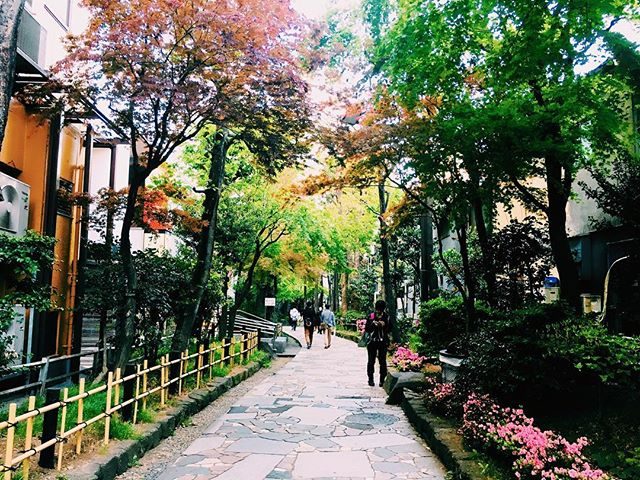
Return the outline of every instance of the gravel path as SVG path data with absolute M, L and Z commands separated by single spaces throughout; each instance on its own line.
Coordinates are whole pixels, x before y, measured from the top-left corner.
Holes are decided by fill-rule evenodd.
M 270 368 L 261 370 L 229 391 L 225 393 L 206 408 L 192 417 L 189 425 L 178 428 L 172 436 L 164 440 L 155 448 L 147 453 L 140 459 L 139 464 L 116 478 L 118 480 L 147 480 L 156 479 L 167 467 L 180 457 L 183 450 L 195 440 L 200 437 L 210 424 L 220 418 L 241 398 L 246 395 L 249 391 L 274 374 L 291 359 L 285 358 L 275 358 L 272 362 Z

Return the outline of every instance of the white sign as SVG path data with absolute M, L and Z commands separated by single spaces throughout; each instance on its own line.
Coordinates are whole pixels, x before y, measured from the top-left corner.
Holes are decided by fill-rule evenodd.
M 270 307 L 275 307 L 276 303 L 276 298 L 274 297 L 266 297 L 264 302 L 265 306 Z

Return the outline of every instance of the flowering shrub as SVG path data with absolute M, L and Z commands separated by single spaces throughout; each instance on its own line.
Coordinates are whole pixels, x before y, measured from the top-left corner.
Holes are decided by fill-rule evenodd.
M 522 409 L 503 408 L 491 400 L 489 396 L 471 394 L 464 406 L 463 425 L 461 429 L 467 441 L 482 448 L 496 451 L 513 460 L 513 468 L 516 478 L 522 480 L 548 479 L 553 480 L 607 480 L 611 478 L 601 470 L 593 468 L 588 462 L 582 451 L 588 442 L 584 436 L 573 443 L 551 431 L 543 431 L 533 425 L 533 419 L 526 416 Z
M 365 329 L 366 321 L 366 319 L 357 319 L 356 322 L 357 329 L 360 334 L 364 333 Z
M 405 347 L 398 347 L 391 359 L 391 363 L 402 372 L 411 371 L 420 371 L 426 362 L 426 357 L 421 356 L 418 354 Z
M 446 417 L 459 417 L 462 412 L 463 398 L 460 392 L 456 388 L 454 383 L 441 383 L 430 377 L 427 377 L 427 388 L 425 394 L 425 402 L 428 409 L 436 413 Z

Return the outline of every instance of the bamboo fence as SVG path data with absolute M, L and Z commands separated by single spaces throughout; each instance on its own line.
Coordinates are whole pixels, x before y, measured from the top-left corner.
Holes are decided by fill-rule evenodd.
M 18 404 L 14 403 L 9 404 L 7 420 L 0 422 L 0 434 L 6 433 L 6 445 L 3 465 L 0 468 L 0 473 L 4 473 L 4 480 L 11 480 L 14 473 L 22 469 L 22 480 L 28 480 L 34 456 L 46 449 L 57 446 L 57 470 L 61 470 L 63 465 L 65 444 L 72 440 L 76 454 L 82 453 L 83 431 L 89 426 L 100 421 L 104 422 L 104 444 L 108 445 L 110 438 L 111 417 L 129 405 L 133 405 L 132 424 L 137 423 L 140 404 L 146 409 L 148 399 L 155 394 L 163 408 L 169 399 L 169 387 L 177 382 L 177 396 L 181 395 L 185 386 L 185 381 L 190 377 L 195 377 L 195 389 L 200 388 L 206 375 L 210 381 L 213 377 L 213 368 L 217 365 L 228 365 L 232 367 L 248 358 L 257 350 L 259 341 L 257 332 L 250 332 L 237 339 L 235 337 L 218 344 L 211 344 L 208 349 L 202 344 L 196 353 L 183 352 L 176 360 L 170 360 L 169 355 L 161 356 L 158 364 L 149 367 L 148 359 L 135 366 L 136 372 L 123 377 L 119 368 L 114 372 L 108 372 L 106 383 L 91 389 L 86 389 L 84 379 L 80 380 L 77 394 L 69 396 L 69 388 L 62 389 L 62 398 L 56 402 L 36 408 L 36 396 L 28 397 L 27 411 L 17 415 Z M 59 411 L 56 437 L 44 442 L 38 439 L 34 430 L 35 419 L 39 416 L 51 411 Z M 88 398 L 106 391 L 104 411 L 91 418 L 84 418 L 84 401 Z M 24 444 L 24 448 L 18 451 L 15 439 L 16 427 L 22 423 L 26 423 Z M 73 427 L 65 430 L 68 406 L 77 403 L 77 418 Z M 135 386 L 131 398 L 123 399 L 121 393 L 126 382 L 133 382 Z M 177 370 L 179 374 L 172 379 L 172 372 Z M 180 368 L 170 368 L 178 363 Z M 150 380 L 158 378 L 157 383 Z

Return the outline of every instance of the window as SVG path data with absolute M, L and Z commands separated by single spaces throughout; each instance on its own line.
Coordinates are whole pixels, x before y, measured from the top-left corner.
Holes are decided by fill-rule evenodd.
M 69 24 L 70 20 L 70 14 L 71 0 L 50 0 L 45 3 L 45 7 L 55 18 L 62 26 L 66 28 Z

